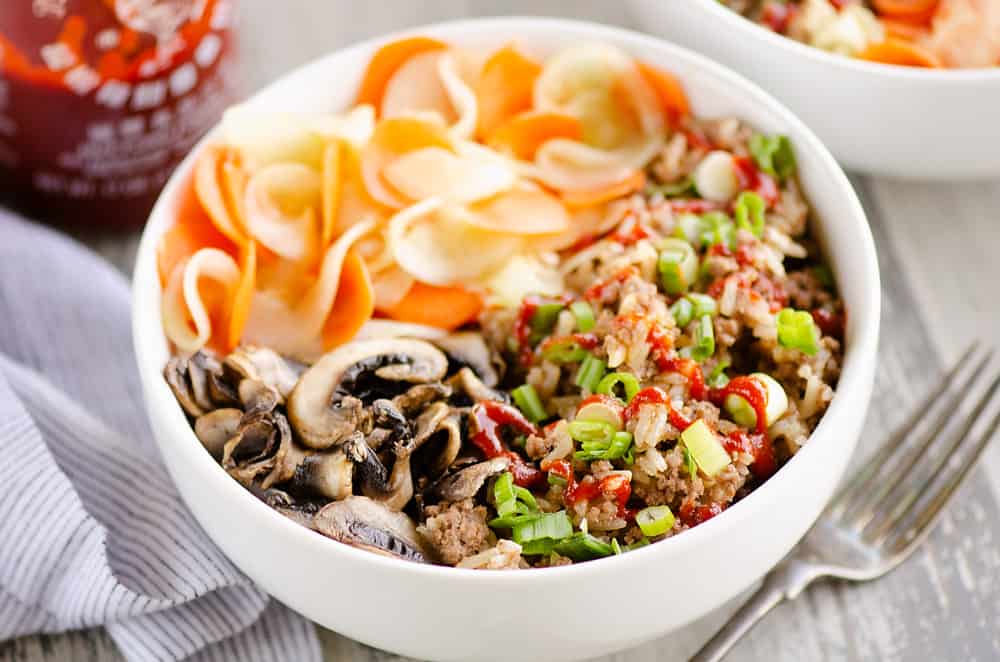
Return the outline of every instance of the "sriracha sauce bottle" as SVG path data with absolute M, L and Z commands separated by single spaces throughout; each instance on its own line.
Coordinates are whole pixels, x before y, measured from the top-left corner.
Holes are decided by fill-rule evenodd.
M 0 12 L 0 201 L 19 207 L 37 219 L 81 228 L 129 229 L 141 226 L 170 172 L 238 94 L 234 38 L 235 0 L 3 0 Z

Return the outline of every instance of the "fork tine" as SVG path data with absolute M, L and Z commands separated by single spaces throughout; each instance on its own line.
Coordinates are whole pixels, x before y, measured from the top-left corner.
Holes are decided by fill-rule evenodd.
M 908 425 L 902 425 L 896 434 L 912 435 L 914 428 L 918 430 L 917 441 L 900 452 L 900 457 L 896 463 L 886 469 L 887 479 L 873 488 L 871 492 L 860 496 L 854 510 L 854 516 L 844 518 L 860 530 L 868 527 L 875 518 L 898 500 L 893 498 L 896 492 L 908 477 L 912 475 L 918 463 L 926 457 L 928 452 L 947 427 L 955 421 L 954 413 L 967 398 L 970 390 L 983 373 L 994 351 L 990 350 L 976 362 L 972 373 L 955 388 L 954 379 L 947 379 L 946 396 L 940 398 L 929 407 L 916 410 L 917 424 L 912 428 Z M 925 430 L 919 430 L 924 426 L 930 426 Z
M 908 520 L 914 509 L 925 494 L 927 488 L 933 485 L 935 478 L 940 475 L 950 461 L 954 459 L 980 416 L 990 405 L 1000 390 L 1000 374 L 997 374 L 966 418 L 958 424 L 959 428 L 955 433 L 939 438 L 949 440 L 947 447 L 934 461 L 929 472 L 912 480 L 900 479 L 899 484 L 907 486 L 907 491 L 887 514 L 872 521 L 871 525 L 864 530 L 861 538 L 873 544 L 885 540 L 902 523 Z
M 998 412 L 982 434 L 976 441 L 962 469 L 955 474 L 940 488 L 938 492 L 928 499 L 922 511 L 916 515 L 912 525 L 895 537 L 895 544 L 890 551 L 899 561 L 905 559 L 923 540 L 936 524 L 942 514 L 944 507 L 948 504 L 971 471 L 1000 427 L 1000 412 Z
M 867 502 L 871 502 L 872 488 L 877 486 L 873 482 L 888 465 L 899 463 L 899 459 L 890 463 L 890 458 L 903 450 L 912 428 L 916 427 L 953 382 L 962 368 L 980 346 L 978 339 L 969 345 L 961 357 L 952 366 L 936 387 L 930 391 L 906 422 L 900 425 L 888 440 L 874 453 L 866 459 L 861 470 L 854 475 L 835 497 L 828 509 L 829 516 L 838 516 L 850 511 L 856 512 Z

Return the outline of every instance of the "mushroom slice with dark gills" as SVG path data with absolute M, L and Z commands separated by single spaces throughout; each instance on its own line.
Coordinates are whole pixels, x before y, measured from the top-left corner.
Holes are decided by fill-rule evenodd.
M 352 496 L 343 500 L 330 503 L 318 512 L 313 519 L 313 528 L 326 536 L 343 543 L 387 556 L 423 563 L 430 563 L 436 561 L 436 556 L 420 534 L 411 518 L 404 513 L 392 510 L 383 504 L 364 496 Z
M 296 499 L 284 491 L 274 488 L 268 489 L 252 489 L 251 491 L 267 505 L 281 514 L 299 524 L 308 528 L 313 528 L 313 518 L 323 505 L 317 501 Z
M 463 367 L 454 375 L 449 378 L 446 383 L 453 388 L 456 395 L 460 394 L 465 396 L 471 404 L 485 400 L 489 400 L 507 403 L 509 398 L 502 392 L 488 387 L 469 367 Z
M 205 350 L 201 350 L 192 355 L 184 357 L 172 357 L 164 368 L 164 377 L 181 406 L 190 417 L 196 418 L 219 407 L 228 407 L 238 404 L 235 391 L 224 378 L 222 365 L 214 355 Z
M 222 408 L 201 415 L 195 421 L 194 428 L 196 435 L 211 455 L 217 460 L 222 459 L 225 444 L 237 433 L 244 413 L 240 409 L 232 408 Z
M 222 467 L 244 486 L 251 486 L 258 476 L 272 471 L 277 466 L 279 449 L 288 448 L 292 441 L 291 430 L 285 417 L 277 412 L 262 412 L 243 416 L 236 433 L 223 447 Z
M 449 385 L 438 382 L 418 384 L 392 399 L 392 404 L 404 415 L 408 417 L 416 416 L 425 406 L 437 400 L 445 400 L 451 397 L 453 390 Z
M 234 382 L 249 379 L 273 389 L 278 396 L 279 404 L 283 404 L 306 368 L 303 364 L 285 358 L 271 349 L 249 345 L 245 345 L 237 348 L 224 359 L 223 366 L 227 373 L 232 373 L 235 377 Z
M 474 497 L 489 478 L 500 474 L 507 470 L 510 464 L 509 457 L 499 456 L 461 469 L 443 477 L 430 489 L 430 495 L 447 502 L 455 502 Z
M 288 398 L 287 407 L 292 426 L 302 443 L 311 448 L 322 450 L 340 443 L 356 430 L 367 428 L 371 414 L 364 409 L 363 400 L 374 399 L 390 385 L 398 394 L 398 382 L 425 383 L 441 380 L 447 370 L 447 359 L 441 351 L 422 340 L 394 338 L 365 340 L 348 343 L 325 355 L 303 374 Z
M 499 382 L 500 377 L 499 373 L 503 368 L 503 362 L 491 351 L 480 333 L 472 331 L 454 333 L 434 341 L 437 346 L 444 351 L 452 364 L 460 367 L 470 367 L 487 387 L 495 387 Z

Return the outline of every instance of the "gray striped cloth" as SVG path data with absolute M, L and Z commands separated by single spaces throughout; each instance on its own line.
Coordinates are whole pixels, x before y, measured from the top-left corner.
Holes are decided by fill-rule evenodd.
M 321 656 L 314 626 L 261 592 L 227 560 L 202 531 L 180 501 L 155 448 L 146 422 L 130 339 L 128 283 L 110 265 L 63 236 L 0 211 L 0 641 L 23 635 L 104 626 L 128 661 L 319 661 Z

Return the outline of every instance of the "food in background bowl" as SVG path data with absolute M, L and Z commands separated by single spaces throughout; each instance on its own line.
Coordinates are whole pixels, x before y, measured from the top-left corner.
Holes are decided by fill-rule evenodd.
M 871 61 L 905 66 L 963 68 L 1000 66 L 1000 3 L 995 0 L 721 0 L 725 5 L 773 31 L 824 50 Z
M 845 312 L 807 226 L 809 209 L 798 188 L 794 150 L 786 137 L 758 133 L 736 118 L 694 118 L 676 79 L 605 44 L 581 44 L 538 61 L 512 46 L 484 53 L 417 36 L 383 46 L 370 62 L 354 107 L 342 114 L 277 116 L 242 108 L 229 112 L 220 136 L 199 155 L 184 207 L 159 244 L 163 325 L 176 351 L 163 373 L 205 447 L 235 479 L 277 511 L 338 541 L 403 559 L 473 568 L 514 568 L 559 565 L 617 554 L 682 532 L 711 518 L 759 486 L 804 444 L 831 400 L 841 365 Z

